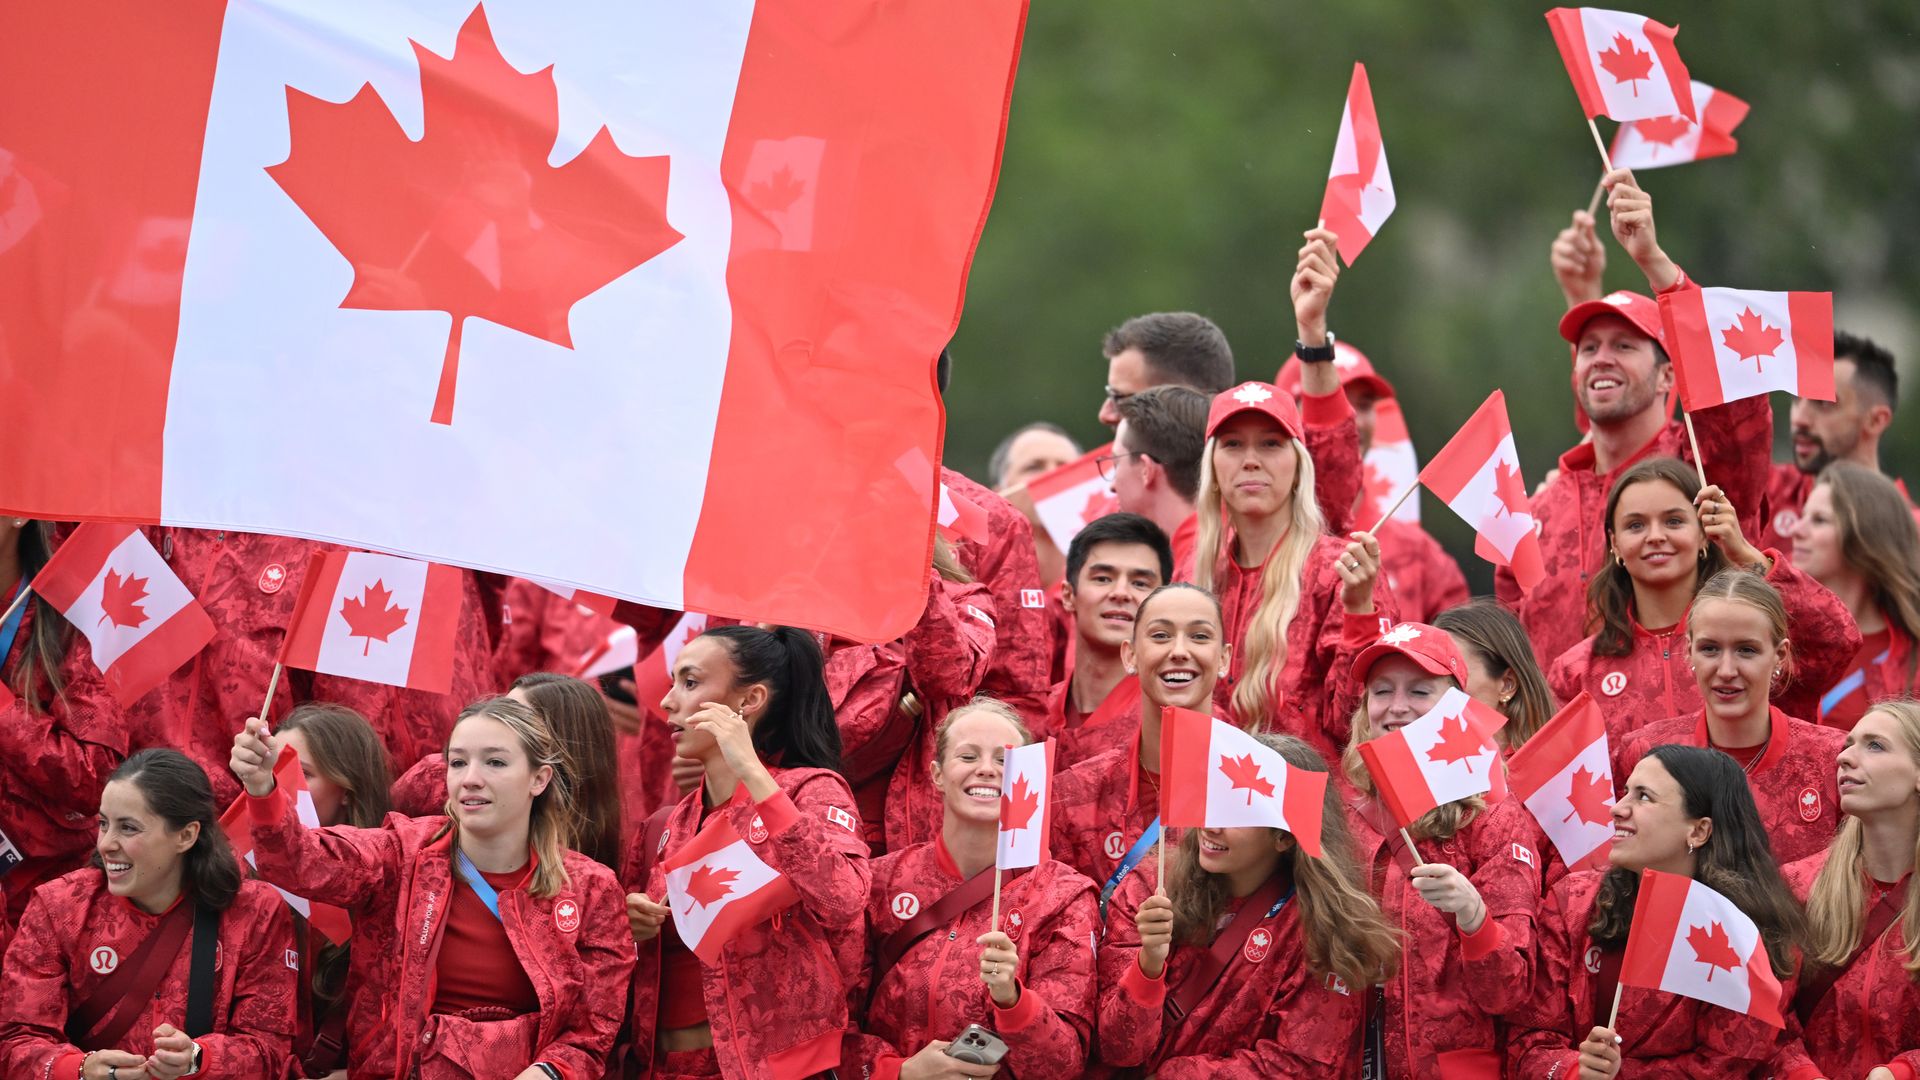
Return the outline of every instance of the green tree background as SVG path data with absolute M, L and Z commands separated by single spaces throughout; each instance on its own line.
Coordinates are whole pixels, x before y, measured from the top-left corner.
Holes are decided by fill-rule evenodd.
M 1052 419 L 1090 446 L 1108 438 L 1095 418 L 1106 368 L 1098 343 L 1106 329 L 1143 311 L 1195 309 L 1215 319 L 1233 342 L 1240 377 L 1271 379 L 1295 336 L 1286 287 L 1303 230 L 1315 222 L 1353 61 L 1367 63 L 1399 205 L 1357 266 L 1343 273 L 1329 321 L 1394 382 L 1424 461 L 1495 386 L 1505 389 L 1529 484 L 1574 442 L 1567 348 L 1554 329 L 1563 304 L 1546 263 L 1548 244 L 1597 183 L 1601 165 L 1539 7 L 1521 4 L 1360 0 L 1315 4 L 1252 0 L 1086 4 L 1039 0 L 1029 16 L 997 197 L 973 267 L 948 399 L 947 462 L 980 478 L 994 443 L 1024 421 Z M 1894 348 L 1909 399 L 1883 452 L 1883 467 L 1920 483 L 1920 425 L 1912 418 L 1920 310 L 1920 2 L 1765 3 L 1664 3 L 1637 11 L 1681 28 L 1677 43 L 1694 77 L 1750 101 L 1737 155 L 1640 174 L 1654 200 L 1662 245 L 1700 281 L 1737 287 L 1834 291 L 1837 322 Z M 1461 560 L 1477 593 L 1490 590 L 1491 571 L 1472 555 L 1469 530 L 1429 498 L 1423 521 Z M 1645 289 L 1644 280 L 1609 237 L 1607 287 Z M 1775 395 L 1776 423 L 1784 436 L 1788 400 Z

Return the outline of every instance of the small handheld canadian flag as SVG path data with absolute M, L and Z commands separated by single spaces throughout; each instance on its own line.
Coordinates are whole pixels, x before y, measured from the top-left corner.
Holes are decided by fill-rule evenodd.
M 1420 521 L 1420 501 L 1417 489 L 1413 488 L 1419 474 L 1419 462 L 1402 412 L 1395 398 L 1383 398 L 1376 402 L 1372 442 L 1363 459 L 1363 509 L 1355 517 L 1361 522 L 1379 522 L 1391 508 L 1393 518 L 1416 524 Z M 1410 496 L 1396 506 L 1393 501 L 1396 492 L 1411 490 Z M 1338 351 L 1344 343 L 1336 342 L 1336 365 L 1339 361 Z
M 996 852 L 996 869 L 1009 870 L 1036 866 L 1050 858 L 1049 839 L 1051 824 L 1050 792 L 1054 761 L 1054 740 L 1049 738 L 1041 742 L 1006 749 L 1002 772 L 1003 784 Z
M 1476 530 L 1475 551 L 1488 561 L 1511 568 L 1522 589 L 1530 589 L 1545 578 L 1544 562 L 1502 392 L 1497 389 L 1420 472 L 1420 481 Z
M 1233 725 L 1198 712 L 1169 707 L 1162 712 L 1161 745 L 1161 821 L 1167 828 L 1216 828 L 1261 826 L 1289 831 L 1308 855 L 1320 858 L 1324 800 L 1330 774 L 1294 766 L 1273 749 Z
M 1065 551 L 1073 538 L 1084 525 L 1119 508 L 1108 481 L 1100 475 L 1098 458 L 1113 452 L 1110 443 L 1029 481 L 1028 490 L 1038 516 L 1052 541 L 1061 551 Z
M 279 660 L 286 666 L 443 694 L 451 687 L 453 647 L 462 596 L 460 570 L 396 556 L 362 552 L 321 551 L 311 557 Z
M 953 490 L 943 482 L 939 487 L 940 500 L 936 516 L 936 525 L 942 536 L 950 542 L 961 540 L 984 543 L 989 539 L 989 518 L 986 510 L 971 500 Z
M 1489 792 L 1500 760 L 1495 735 L 1507 718 L 1456 688 L 1450 688 L 1426 714 L 1399 729 L 1360 744 L 1358 749 L 1384 805 L 1400 827 L 1407 827 L 1427 812 L 1443 804 Z
M 32 580 L 32 587 L 88 639 L 93 659 L 103 673 L 108 689 L 120 703 L 129 705 L 141 698 L 202 649 L 213 637 L 216 629 L 203 609 L 138 527 L 122 524 L 80 524 Z
M 1609 152 L 1615 168 L 1644 169 L 1664 167 L 1733 154 L 1739 146 L 1732 132 L 1745 119 L 1750 107 L 1745 101 L 1696 80 L 1690 85 L 1699 119 L 1697 123 L 1680 114 L 1625 122 L 1618 128 Z
M 681 940 L 708 966 L 718 964 L 724 945 L 742 930 L 763 922 L 796 902 L 798 897 L 786 877 L 760 859 L 746 840 L 741 838 L 724 812 L 712 815 L 691 842 L 663 863 L 671 913 Z
M 273 768 L 274 783 L 284 797 L 293 800 L 300 823 L 308 829 L 321 828 L 313 798 L 305 782 L 301 761 L 292 746 L 282 744 Z M 311 902 L 277 887 L 282 897 L 293 910 L 308 920 L 311 926 L 337 945 L 346 944 L 351 936 L 352 924 L 347 910 L 333 905 Z M 219 823 L 235 853 L 250 867 L 255 866 L 254 847 L 246 795 L 242 794 L 221 815 Z
M 661 708 L 661 701 L 672 686 L 673 669 L 682 648 L 707 630 L 709 618 L 706 614 L 689 612 L 684 614 L 658 646 L 635 665 L 636 700 L 639 706 L 657 719 L 665 721 L 665 714 Z
M 1633 13 L 1584 7 L 1552 9 L 1545 15 L 1586 117 L 1604 115 L 1621 122 L 1679 115 L 1691 121 L 1697 119 L 1691 80 L 1674 44 L 1677 29 Z
M 1350 267 L 1397 206 L 1365 65 L 1356 62 L 1342 116 L 1320 216 L 1325 228 L 1337 233 L 1339 252 Z
M 1596 869 L 1604 866 L 1613 831 L 1611 810 L 1614 799 L 1614 785 L 1606 729 L 1602 715 L 1590 695 L 1583 691 L 1507 759 L 1510 787 L 1536 819 L 1570 869 Z
M 1784 1029 L 1781 988 L 1757 925 L 1726 896 L 1687 876 L 1645 869 L 1642 874 L 1618 983 L 1677 994 L 1715 1004 Z
M 1820 400 L 1835 400 L 1832 293 L 1750 291 L 1721 288 L 1684 289 L 1660 296 L 1659 303 L 1683 408 L 1688 412 L 1777 390 Z

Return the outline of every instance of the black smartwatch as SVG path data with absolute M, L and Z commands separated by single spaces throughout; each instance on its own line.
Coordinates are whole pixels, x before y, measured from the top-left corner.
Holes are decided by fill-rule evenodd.
M 533 1063 L 533 1067 L 542 1071 L 551 1080 L 562 1080 L 561 1075 L 556 1067 L 548 1063 L 542 1061 Z
M 1326 340 L 1323 345 L 1311 347 L 1296 339 L 1294 353 L 1303 363 L 1317 363 L 1333 361 L 1335 354 L 1335 336 L 1329 329 L 1326 335 Z

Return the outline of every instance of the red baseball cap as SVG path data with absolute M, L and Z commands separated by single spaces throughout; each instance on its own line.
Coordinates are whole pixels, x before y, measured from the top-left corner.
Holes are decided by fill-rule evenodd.
M 1243 412 L 1256 412 L 1267 416 L 1277 422 L 1290 438 L 1301 439 L 1304 429 L 1293 396 L 1268 383 L 1250 381 L 1216 395 L 1211 402 L 1205 434 L 1210 439 L 1227 420 Z
M 1564 339 L 1576 345 L 1587 323 L 1599 315 L 1616 315 L 1622 317 L 1665 348 L 1664 331 L 1658 302 L 1642 294 L 1625 290 L 1612 293 L 1599 300 L 1587 301 L 1573 307 L 1564 314 L 1559 324 L 1559 332 Z
M 1394 653 L 1408 657 L 1429 674 L 1452 676 L 1463 689 L 1468 683 L 1468 668 L 1464 657 L 1447 632 L 1426 624 L 1403 622 L 1394 626 L 1373 643 L 1360 652 L 1351 668 L 1355 681 L 1364 681 L 1374 663 L 1385 654 Z
M 1364 386 L 1379 398 L 1391 398 L 1395 396 L 1392 385 L 1378 374 L 1368 359 L 1362 352 L 1345 341 L 1336 338 L 1334 363 L 1342 389 L 1357 384 Z M 1296 399 L 1302 392 L 1302 362 L 1295 356 L 1288 358 L 1276 376 L 1275 385 Z

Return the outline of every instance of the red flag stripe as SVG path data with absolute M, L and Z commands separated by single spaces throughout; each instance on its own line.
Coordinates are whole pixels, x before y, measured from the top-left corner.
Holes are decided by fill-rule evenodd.
M 1502 390 L 1494 390 L 1456 434 L 1420 471 L 1420 480 L 1444 502 L 1450 503 L 1496 453 L 1504 439 L 1512 433 Z
M 1584 27 L 1579 10 L 1575 8 L 1555 8 L 1545 14 L 1552 34 L 1585 115 L 1591 119 L 1604 113 L 1604 100 L 1588 58 L 1591 54 L 1586 41 Z
M 317 664 L 326 623 L 325 617 L 310 617 L 309 610 L 315 603 L 330 608 L 344 566 L 345 552 L 323 551 L 314 554 L 309 560 L 279 657 L 279 663 L 309 671 Z
M 1317 858 L 1324 857 L 1322 838 L 1326 787 L 1331 774 L 1297 769 L 1288 764 L 1282 801 L 1282 811 L 1291 828 L 1290 833 L 1308 855 Z
M 113 661 L 104 672 L 107 687 L 119 701 L 130 703 L 137 700 L 165 681 L 178 666 L 206 646 L 216 634 L 216 628 L 198 602 L 190 602 Z M 178 658 L 170 662 L 163 660 L 157 665 L 154 658 Z
M 1404 827 L 1439 805 L 1405 739 L 1384 736 L 1360 744 L 1358 749 L 1373 781 L 1373 786 L 1396 823 Z
M 436 642 L 450 642 L 455 638 L 463 593 L 463 585 L 458 568 L 429 563 L 416 624 L 415 645 L 410 661 L 407 683 L 409 687 L 447 687 L 451 685 L 453 660 L 452 651 L 433 647 Z
M 1831 401 L 1836 398 L 1836 386 L 1832 362 L 1812 362 L 1817 357 L 1831 357 L 1833 349 L 1832 293 L 1795 291 L 1788 294 L 1791 339 L 1795 348 L 1799 389 L 1797 396 Z
M 1161 751 L 1161 817 L 1163 825 L 1170 827 L 1201 827 L 1205 823 L 1207 787 L 1206 779 L 1210 750 L 1212 716 L 1181 708 L 1162 709 Z
M 1672 947 L 1680 936 L 1680 924 L 1692 879 L 1678 875 L 1648 872 L 1642 875 L 1634 909 L 1632 926 L 1623 957 L 1619 981 L 1634 986 L 1658 988 L 1663 979 Z

